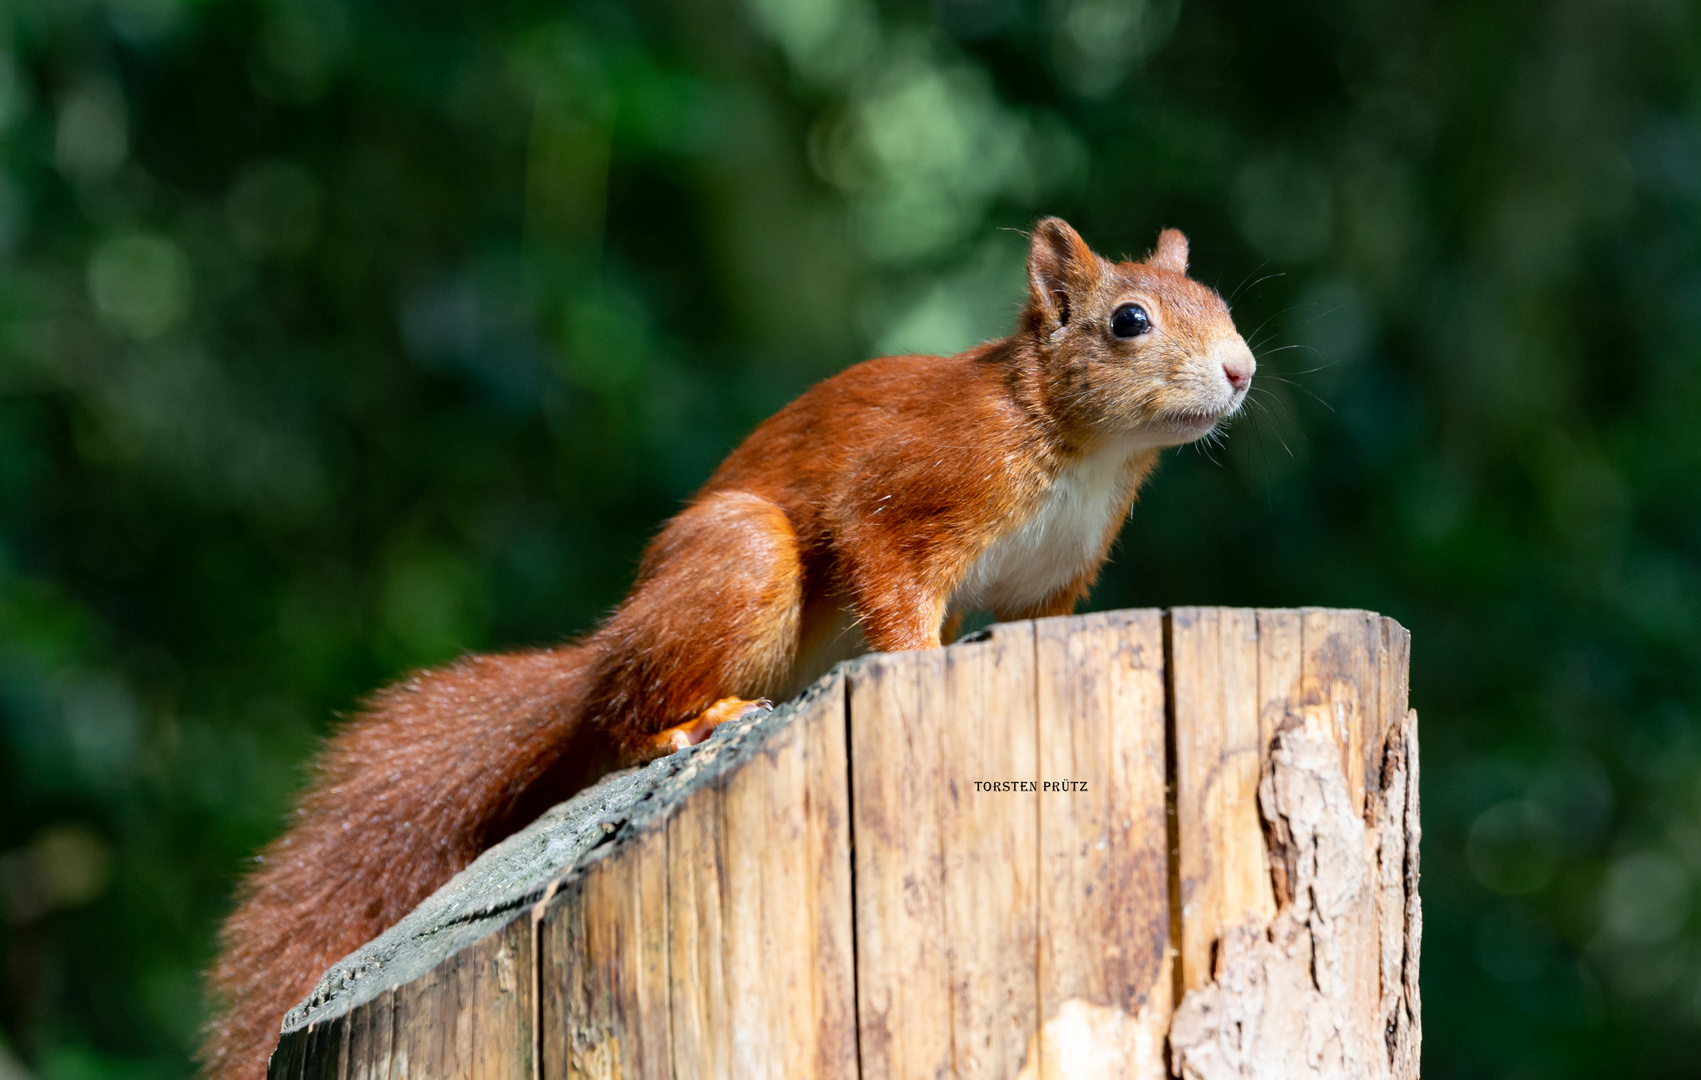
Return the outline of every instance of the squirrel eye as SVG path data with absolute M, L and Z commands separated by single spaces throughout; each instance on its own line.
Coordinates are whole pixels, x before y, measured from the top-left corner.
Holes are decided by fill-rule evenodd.
M 1149 317 L 1144 308 L 1137 304 L 1123 304 L 1115 310 L 1111 319 L 1111 328 L 1114 335 L 1120 338 L 1132 338 L 1149 332 L 1151 328 Z

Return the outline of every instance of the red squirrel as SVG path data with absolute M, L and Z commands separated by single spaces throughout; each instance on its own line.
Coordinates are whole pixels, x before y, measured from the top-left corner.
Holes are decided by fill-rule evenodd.
M 390 926 L 495 841 L 614 766 L 639 762 L 701 742 L 716 725 L 764 699 L 784 699 L 856 652 L 936 648 L 952 638 L 965 611 L 988 611 L 1005 620 L 1069 613 L 1090 588 L 1161 449 L 1200 439 L 1242 406 L 1256 363 L 1217 292 L 1187 277 L 1187 239 L 1166 229 L 1145 261 L 1107 262 L 1061 219 L 1047 217 L 1031 233 L 1028 296 L 1015 334 L 951 357 L 893 356 L 866 361 L 820 383 L 755 429 L 645 549 L 631 593 L 596 630 L 571 645 L 462 659 L 383 689 L 326 746 L 286 833 L 263 852 L 224 928 L 210 983 L 218 1007 L 201 1056 L 212 1080 L 261 1080 L 286 1011 L 310 991 L 323 969 Z

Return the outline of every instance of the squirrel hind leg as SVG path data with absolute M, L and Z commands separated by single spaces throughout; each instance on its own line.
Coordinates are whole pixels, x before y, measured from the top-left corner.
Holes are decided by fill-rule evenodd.
M 648 548 L 635 590 L 592 639 L 601 656 L 588 713 L 602 717 L 629 757 L 641 759 L 672 750 L 675 735 L 698 742 L 721 720 L 740 713 L 748 702 L 776 695 L 786 684 L 797 656 L 802 610 L 802 568 L 796 535 L 783 509 L 772 501 L 746 492 L 717 492 L 697 501 L 671 520 Z M 719 703 L 727 708 L 710 715 Z M 654 745 L 659 732 L 665 744 Z

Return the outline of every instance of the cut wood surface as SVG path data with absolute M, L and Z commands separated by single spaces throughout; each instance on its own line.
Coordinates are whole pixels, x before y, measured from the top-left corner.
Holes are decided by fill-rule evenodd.
M 1420 1050 L 1417 752 L 1415 716 L 1407 711 L 1408 634 L 1393 621 L 1362 611 L 1189 609 L 1118 612 L 999 625 L 941 651 L 870 656 L 841 666 L 794 703 L 723 727 L 705 745 L 603 780 L 492 850 L 390 931 L 336 965 L 289 1018 L 270 1068 L 273 1080 L 438 1078 L 957 1077 L 1416 1077 Z

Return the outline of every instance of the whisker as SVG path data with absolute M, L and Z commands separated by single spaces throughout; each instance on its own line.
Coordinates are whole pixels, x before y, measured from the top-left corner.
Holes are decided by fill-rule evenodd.
M 1279 429 L 1271 432 L 1291 458 L 1295 456 L 1291 448 L 1282 437 Z M 1264 402 L 1255 400 L 1249 399 L 1269 416 L 1273 425 L 1277 423 L 1275 415 Z M 1253 417 L 1255 430 L 1259 430 Z
M 1226 302 L 1231 305 L 1234 299 L 1243 288 L 1254 288 L 1265 281 L 1278 277 L 1285 276 L 1286 272 L 1278 271 L 1261 277 L 1247 285 L 1247 279 L 1267 265 L 1268 260 L 1261 262 L 1248 273 L 1237 286 Z
M 1254 441 L 1257 447 L 1259 457 L 1265 473 L 1265 494 L 1267 510 L 1273 512 L 1273 474 L 1262 437 L 1262 431 L 1255 414 L 1248 412 L 1248 417 L 1253 427 Z
M 1291 426 L 1296 437 L 1310 441 L 1304 426 L 1293 419 L 1291 402 L 1276 394 L 1267 387 L 1253 387 L 1252 389 L 1261 391 L 1263 399 L 1249 396 L 1248 400 L 1252 401 L 1260 407 L 1276 426 L 1278 438 L 1282 440 L 1284 448 L 1292 455 L 1293 451 L 1281 434 Z
M 1232 304 L 1233 299 L 1245 285 L 1246 281 L 1259 271 L 1266 264 L 1263 261 L 1245 274 L 1233 291 L 1225 301 L 1225 303 Z
M 1250 337 L 1256 338 L 1271 321 L 1291 311 L 1314 306 L 1314 304 L 1304 303 L 1295 303 L 1287 306 L 1271 314 L 1255 329 Z
M 1274 375 L 1268 375 L 1267 378 L 1291 386 L 1317 401 L 1332 412 L 1336 411 L 1332 405 L 1302 385 L 1289 379 Z M 1271 393 L 1267 387 L 1250 387 L 1249 393 L 1253 390 L 1261 390 L 1267 394 Z M 1270 400 L 1280 400 L 1272 395 Z
M 1260 355 L 1257 350 L 1253 350 L 1257 358 L 1262 360 L 1264 356 L 1274 355 L 1278 353 L 1298 349 L 1304 349 L 1321 354 L 1315 347 L 1300 343 L 1295 343 L 1267 349 Z M 1311 370 L 1321 370 L 1321 368 Z
M 1331 411 L 1335 411 L 1326 401 L 1296 381 L 1279 376 L 1271 374 L 1266 378 L 1291 386 L 1328 407 Z
M 1336 412 L 1333 406 L 1322 398 L 1305 387 L 1296 383 L 1289 383 L 1301 392 L 1312 398 L 1327 409 L 1332 413 Z
M 1344 309 L 1345 305 L 1337 305 L 1326 310 L 1322 311 L 1311 317 L 1310 322 L 1314 323 L 1326 317 Z M 1308 307 L 1313 305 L 1304 305 Z

